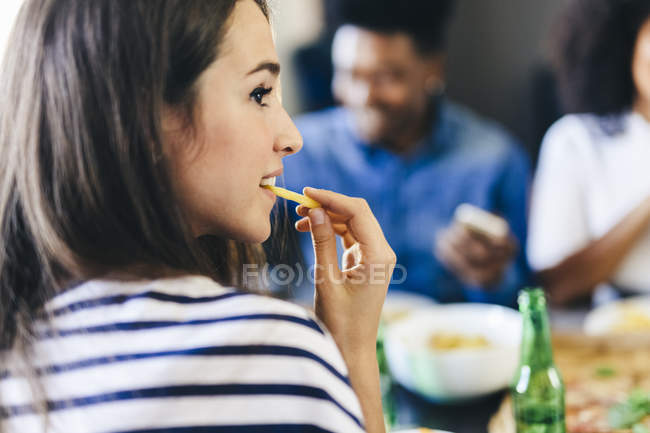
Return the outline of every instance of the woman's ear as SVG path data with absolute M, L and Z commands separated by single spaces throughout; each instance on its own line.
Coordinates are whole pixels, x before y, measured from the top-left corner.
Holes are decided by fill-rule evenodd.
M 161 125 L 163 134 L 176 134 L 180 133 L 187 128 L 187 120 L 184 115 L 181 114 L 179 109 L 172 107 L 165 103 L 163 106 L 161 118 Z
M 172 161 L 187 160 L 191 160 L 200 156 L 202 147 L 200 116 L 196 116 L 192 113 L 188 113 L 182 108 L 173 107 L 169 105 L 165 104 L 162 111 L 161 120 L 161 129 L 163 144 L 163 153 Z
M 173 157 L 176 153 L 176 144 L 180 142 L 182 139 L 184 128 L 183 118 L 179 112 L 179 110 L 168 105 L 164 104 L 161 115 L 161 134 L 163 153 L 168 157 Z

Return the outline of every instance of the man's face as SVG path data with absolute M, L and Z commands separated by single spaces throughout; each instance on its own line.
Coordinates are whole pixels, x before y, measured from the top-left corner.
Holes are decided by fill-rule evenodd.
M 436 92 L 443 81 L 443 54 L 424 56 L 418 52 L 411 38 L 403 33 L 380 33 L 353 26 L 347 25 L 338 30 L 334 39 L 333 50 L 333 60 L 335 71 L 333 86 L 334 95 L 343 105 L 352 111 L 357 132 L 364 140 L 371 142 L 381 142 L 389 146 L 401 137 L 413 135 L 412 128 L 420 128 L 426 115 L 432 94 Z

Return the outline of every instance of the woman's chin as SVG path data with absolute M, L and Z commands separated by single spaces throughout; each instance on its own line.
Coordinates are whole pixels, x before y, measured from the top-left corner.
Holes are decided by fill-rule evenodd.
M 260 233 L 260 236 L 251 241 L 251 243 L 262 243 L 266 241 L 270 236 L 271 234 L 271 229 L 269 225 L 268 230 L 264 231 L 264 233 Z
M 212 234 L 223 238 L 245 243 L 255 244 L 264 242 L 268 239 L 271 233 L 271 223 L 269 215 L 262 216 L 258 215 L 245 219 L 237 221 L 237 224 L 221 225 L 213 225 L 210 230 L 203 230 L 201 234 Z
M 251 227 L 241 233 L 237 240 L 247 243 L 262 243 L 267 240 L 270 236 L 271 232 L 271 225 L 269 220 L 267 219 L 264 223 L 255 225 L 254 227 Z

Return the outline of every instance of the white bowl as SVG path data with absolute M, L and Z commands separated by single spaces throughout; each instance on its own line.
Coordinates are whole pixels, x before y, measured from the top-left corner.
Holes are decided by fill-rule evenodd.
M 442 430 L 433 430 L 429 428 L 423 427 L 419 427 L 421 428 L 417 428 L 406 430 L 394 430 L 390 433 L 450 433 L 450 432 Z
M 385 338 L 385 351 L 390 371 L 395 380 L 408 389 L 430 400 L 438 402 L 454 402 L 486 395 L 508 386 L 518 365 L 522 325 L 520 313 L 512 309 L 495 305 L 466 303 L 458 304 L 436 305 L 413 313 L 409 317 L 388 326 Z M 489 343 L 489 347 L 439 350 L 430 347 L 428 341 L 435 332 L 473 336 L 483 336 Z
M 386 297 L 382 311 L 382 318 L 385 323 L 389 324 L 399 320 L 406 318 L 415 312 L 432 306 L 437 305 L 436 301 L 429 297 L 422 295 L 403 291 L 389 290 Z

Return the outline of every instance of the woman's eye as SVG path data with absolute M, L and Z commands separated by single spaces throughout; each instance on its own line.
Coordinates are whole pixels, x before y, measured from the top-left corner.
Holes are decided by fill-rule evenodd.
M 250 97 L 252 99 L 258 104 L 262 106 L 266 106 L 268 105 L 264 103 L 264 97 L 270 93 L 274 89 L 270 88 L 259 87 L 257 88 L 251 92 Z

